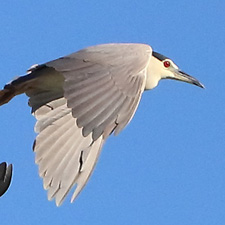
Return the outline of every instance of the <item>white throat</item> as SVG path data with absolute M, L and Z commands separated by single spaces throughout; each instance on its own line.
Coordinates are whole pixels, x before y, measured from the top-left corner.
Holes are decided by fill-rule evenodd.
M 163 78 L 163 74 L 162 65 L 161 61 L 155 58 L 156 57 L 151 57 L 151 59 L 148 66 L 147 70 L 147 74 L 145 89 L 147 90 L 155 88 L 157 86 L 160 79 Z

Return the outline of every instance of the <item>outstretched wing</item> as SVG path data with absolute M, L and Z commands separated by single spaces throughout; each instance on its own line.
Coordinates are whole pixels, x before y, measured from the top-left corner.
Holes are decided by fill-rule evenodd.
M 137 107 L 145 87 L 146 75 L 146 70 L 150 60 L 152 51 L 150 46 L 141 44 L 107 44 L 87 48 L 78 52 L 30 69 L 28 75 L 20 78 L 8 85 L 2 92 L 2 103 L 7 102 L 9 98 L 18 93 L 25 92 L 30 98 L 29 103 L 32 108 L 32 112 L 37 119 L 35 130 L 39 133 L 34 144 L 34 150 L 36 154 L 36 162 L 39 166 L 39 174 L 43 178 L 44 188 L 48 190 L 48 199 L 56 198 L 56 205 L 60 205 L 73 186 L 76 185 L 76 189 L 72 197 L 71 201 L 73 201 L 85 185 L 92 172 L 98 158 L 100 151 L 105 139 L 113 132 L 116 134 L 120 132 L 132 118 Z
M 67 102 L 65 98 L 61 98 L 51 102 L 41 107 L 35 112 L 35 116 L 38 120 L 35 127 L 36 132 L 39 132 L 34 145 L 34 150 L 36 153 L 36 162 L 39 166 L 39 175 L 43 178 L 44 188 L 48 190 L 48 199 L 50 200 L 55 197 L 58 207 L 62 202 L 72 187 L 77 183 L 77 186 L 71 201 L 78 195 L 86 183 L 93 169 L 99 154 L 103 141 L 103 136 L 99 137 L 97 141 L 93 141 L 91 135 L 83 137 L 81 128 L 77 127 L 76 122 L 77 119 L 72 116 L 71 109 L 67 107 Z
M 85 137 L 92 133 L 92 137 L 95 142 L 102 134 L 106 138 L 114 129 L 116 134 L 120 132 L 133 116 L 140 99 L 142 93 L 145 87 L 146 73 L 146 69 L 150 60 L 152 51 L 150 46 L 142 44 L 108 44 L 86 48 L 78 52 L 48 63 L 46 65 L 53 68 L 65 76 L 64 95 L 68 102 L 68 107 L 72 109 L 72 116 L 77 119 L 78 128 L 82 128 L 82 134 Z

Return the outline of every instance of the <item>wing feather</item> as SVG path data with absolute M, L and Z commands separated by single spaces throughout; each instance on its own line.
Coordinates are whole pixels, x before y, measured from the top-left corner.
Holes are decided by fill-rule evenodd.
M 67 122 L 66 120 L 64 124 L 63 121 L 67 119 L 66 115 L 64 118 L 66 119 L 59 121 L 57 125 L 49 125 L 46 129 L 41 132 L 41 135 L 38 135 L 36 139 L 34 150 L 35 153 L 36 151 L 36 162 L 38 163 L 40 158 L 41 158 L 45 156 L 46 158 L 47 154 L 52 154 L 51 150 L 51 146 L 53 146 L 56 141 L 57 140 L 71 127 L 71 123 L 69 119 Z M 45 150 L 48 149 L 48 151 Z M 41 144 L 36 144 L 39 143 Z
M 90 165 L 85 163 L 92 148 L 97 146 L 93 141 L 91 135 L 85 138 L 82 134 L 82 129 L 76 126 L 76 119 L 72 116 L 71 109 L 68 108 L 63 99 L 55 100 L 53 105 L 57 105 L 57 107 L 46 113 L 47 116 L 42 115 L 44 110 L 41 106 L 40 110 L 43 112 L 36 111 L 35 114 L 41 120 L 36 123 L 43 123 L 50 118 L 52 118 L 51 123 L 48 122 L 48 126 L 41 130 L 40 134 L 37 136 L 34 150 L 36 153 L 36 161 L 39 165 L 39 173 L 42 178 L 43 176 L 43 182 L 44 188 L 48 190 L 48 199 L 57 198 L 56 204 L 60 206 L 66 195 L 76 183 L 79 187 L 79 193 L 84 186 L 85 186 L 87 179 L 81 179 L 83 172 L 87 170 L 90 175 L 97 160 L 97 154 L 93 164 Z M 60 117 L 58 113 L 54 114 L 54 110 L 58 111 L 60 108 L 62 112 Z M 97 143 L 102 143 L 104 138 L 100 137 Z M 100 147 L 94 150 L 96 151 L 100 151 Z M 63 105 L 59 106 L 60 101 Z M 82 157 L 82 163 L 81 160 L 81 155 Z
M 42 142 L 38 142 L 41 141 L 42 138 L 46 138 L 46 135 L 42 134 L 41 134 L 39 140 L 37 137 L 36 142 L 37 150 L 34 150 L 38 153 L 37 155 L 36 162 L 38 162 L 39 166 L 39 173 L 41 174 L 45 173 L 46 169 L 52 164 L 50 162 L 54 160 L 58 155 L 63 154 L 60 150 L 64 148 L 63 147 L 65 143 L 66 138 L 68 138 L 68 135 L 72 129 L 71 126 L 71 122 L 70 122 L 66 124 L 68 125 L 66 126 L 58 126 L 54 128 L 58 130 L 54 134 L 48 133 L 47 134 L 47 139 L 49 139 L 49 141 L 47 141 L 47 144 L 40 144 L 40 146 L 37 144 Z M 44 151 L 44 154 L 41 154 L 41 149 L 43 153 Z M 48 149 L 48 151 L 45 150 Z
M 88 48 L 62 58 L 47 63 L 31 70 L 29 75 L 35 74 L 35 84 L 40 85 L 27 93 L 30 97 L 30 104 L 33 109 L 33 113 L 37 120 L 35 129 L 38 133 L 34 146 L 34 151 L 36 154 L 36 162 L 39 166 L 39 173 L 43 180 L 44 188 L 48 190 L 48 200 L 55 199 L 57 205 L 61 204 L 70 190 L 76 185 L 76 188 L 71 200 L 72 202 L 83 188 L 90 176 L 96 163 L 105 139 L 114 131 L 115 134 L 119 133 L 133 117 L 145 87 L 146 73 L 146 69 L 151 57 L 151 49 L 149 46 L 140 44 L 107 44 Z M 51 82 L 54 76 L 58 76 L 55 80 L 57 88 Z M 45 83 L 44 87 L 41 86 L 43 81 Z
M 119 96 L 116 98 L 112 100 L 114 101 L 109 101 L 108 104 L 105 104 L 106 109 L 105 107 L 102 111 L 99 111 L 97 115 L 94 117 L 92 118 L 94 119 L 84 126 L 83 131 L 84 136 L 89 133 L 93 132 L 92 139 L 93 137 L 93 140 L 99 139 L 98 138 L 103 132 L 108 123 L 112 121 L 115 121 L 117 117 L 117 115 L 125 99 L 125 96 Z M 90 113 L 90 117 L 94 115 Z M 113 104 L 113 109 L 112 107 Z
M 93 93 L 93 92 L 98 90 L 99 88 L 100 90 L 103 88 L 108 86 L 106 85 L 110 85 L 109 81 L 110 79 L 111 78 L 106 76 L 102 78 L 95 81 L 89 82 L 91 83 L 87 85 L 86 82 L 87 84 L 86 80 L 80 81 L 73 81 L 66 87 L 65 87 L 67 90 L 67 94 L 71 96 L 76 97 L 78 101 L 81 95 L 82 98 L 86 96 L 86 94 Z M 78 85 L 79 83 L 79 87 Z
M 68 107 L 72 108 L 73 114 L 75 118 L 78 118 L 83 114 L 88 111 L 96 105 L 105 99 L 111 97 L 109 96 L 113 94 L 113 86 L 109 83 L 107 83 L 104 87 L 97 89 L 92 92 L 88 92 L 85 96 L 81 96 L 81 95 L 77 97 L 73 97 L 73 95 L 67 97 L 71 99 L 71 100 L 70 104 L 68 101 Z
M 100 116 L 100 114 L 104 112 L 104 110 L 108 108 L 112 108 L 111 105 L 118 104 L 121 97 L 124 97 L 118 92 L 114 92 L 113 94 L 113 89 L 112 89 L 104 95 L 100 96 L 99 97 L 98 99 L 93 101 L 93 103 L 89 105 L 88 110 L 85 111 L 79 114 L 77 113 L 79 115 L 78 117 L 78 121 L 77 121 L 79 126 L 82 127 L 86 128 L 86 127 L 89 123 L 94 121 L 96 118 L 96 117 Z M 73 110 L 73 115 L 76 115 L 76 112 L 75 114 Z M 89 133 L 92 131 L 91 129 Z

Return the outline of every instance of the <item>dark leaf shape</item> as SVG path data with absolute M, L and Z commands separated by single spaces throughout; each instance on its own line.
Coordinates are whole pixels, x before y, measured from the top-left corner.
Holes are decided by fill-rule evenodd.
M 12 164 L 8 165 L 4 162 L 0 164 L 0 196 L 2 196 L 8 189 L 10 185 L 12 176 Z

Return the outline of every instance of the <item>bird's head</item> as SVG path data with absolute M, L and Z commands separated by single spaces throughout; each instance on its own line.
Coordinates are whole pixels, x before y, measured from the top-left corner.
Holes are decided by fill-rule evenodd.
M 169 58 L 165 56 L 153 51 L 151 59 L 149 63 L 148 70 L 148 77 L 146 83 L 146 89 L 151 89 L 157 86 L 159 80 L 164 79 L 172 79 L 189 83 L 195 85 L 199 87 L 204 88 L 204 85 L 200 83 L 197 79 L 191 76 L 180 70 L 176 64 Z

